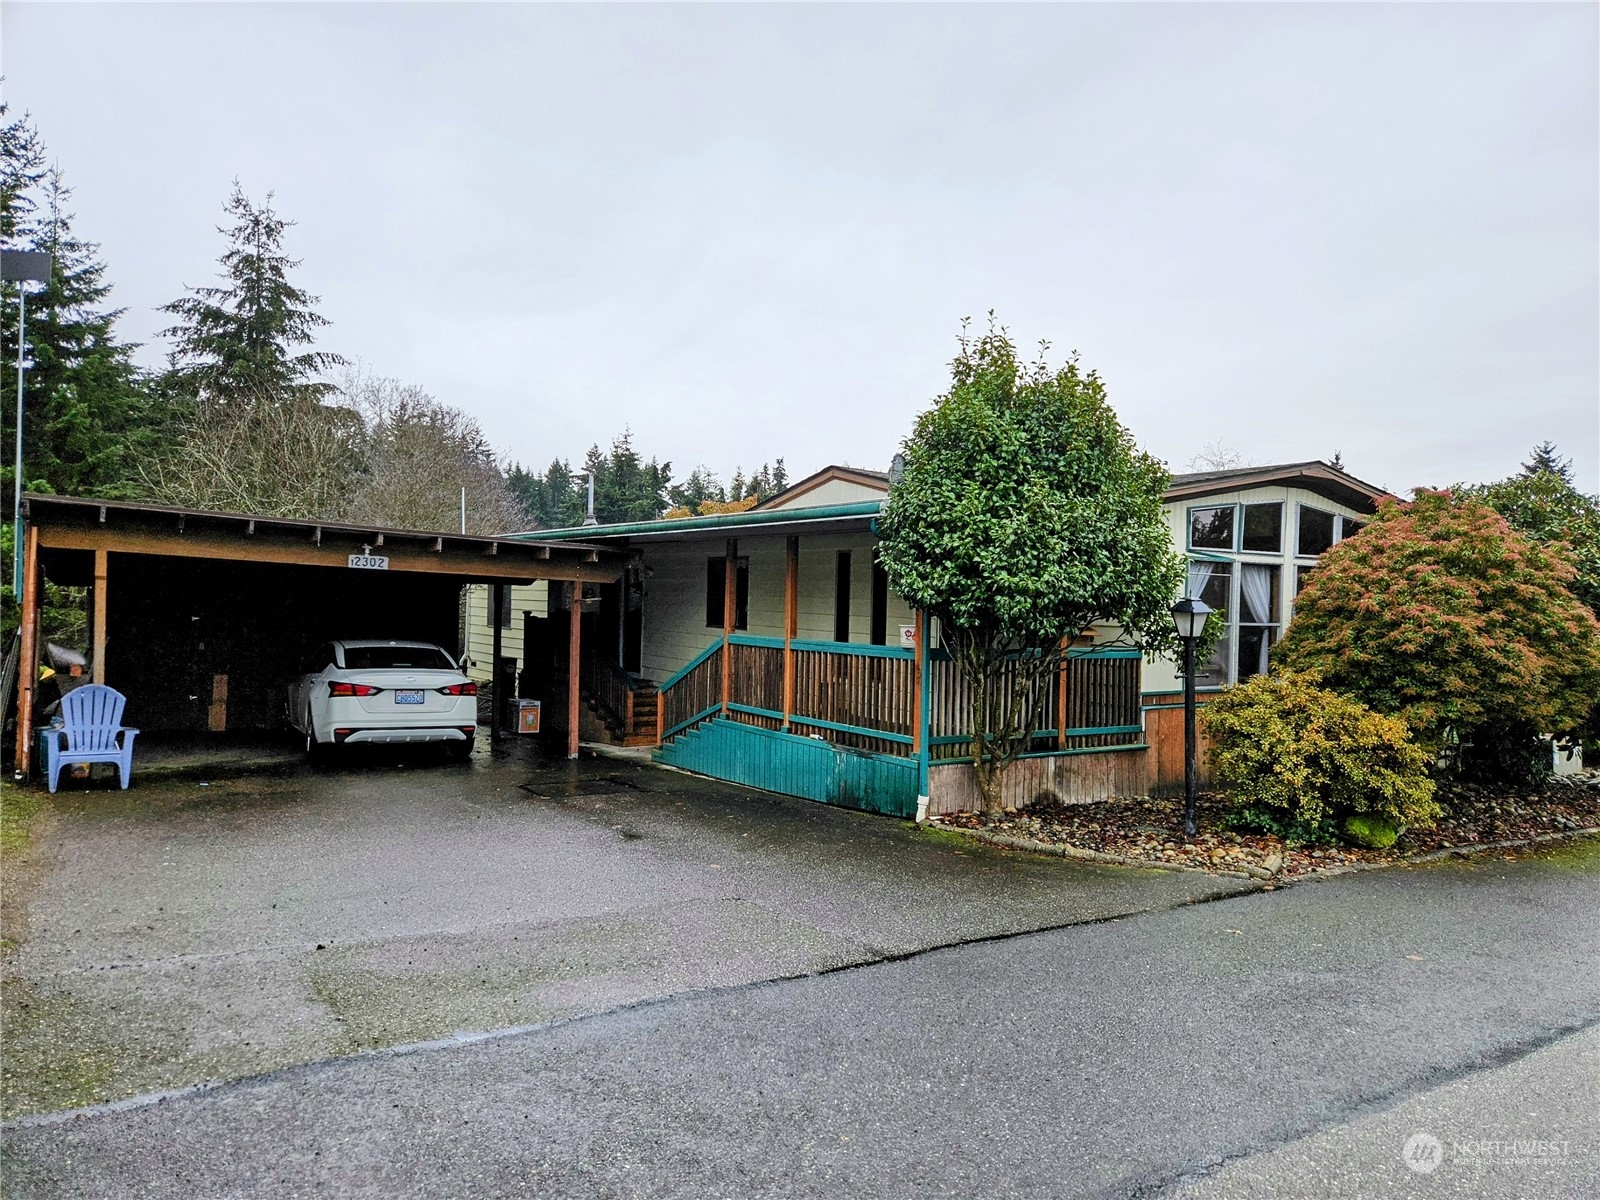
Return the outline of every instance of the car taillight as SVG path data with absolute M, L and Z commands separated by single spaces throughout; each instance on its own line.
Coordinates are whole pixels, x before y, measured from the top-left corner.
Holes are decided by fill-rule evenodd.
M 440 694 L 454 696 L 477 696 L 477 684 L 473 681 L 468 681 L 460 684 L 447 686 L 436 689 Z
M 375 695 L 383 690 L 379 687 L 363 684 L 344 682 L 329 682 L 329 696 L 334 697 L 362 697 Z

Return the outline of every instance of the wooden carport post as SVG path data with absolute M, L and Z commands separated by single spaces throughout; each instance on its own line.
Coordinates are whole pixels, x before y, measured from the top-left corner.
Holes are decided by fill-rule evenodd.
M 91 652 L 92 658 L 91 675 L 92 683 L 106 684 L 107 602 L 108 551 L 98 548 L 94 551 L 93 618 Z
M 737 578 L 737 541 L 729 538 L 726 543 L 724 563 L 724 608 L 721 673 L 721 715 L 726 717 L 728 713 L 732 687 L 731 637 L 736 627 Z
M 488 603 L 492 642 L 490 736 L 492 740 L 498 740 L 501 736 L 504 715 L 509 711 L 509 698 L 500 694 L 502 679 L 501 663 L 503 644 L 501 620 L 504 598 L 504 584 L 492 583 Z
M 31 771 L 33 711 L 38 672 L 38 528 L 30 523 L 26 530 L 21 602 L 20 626 L 21 638 L 18 668 L 18 706 L 15 757 L 16 771 L 26 778 Z
M 790 730 L 795 696 L 795 663 L 792 643 L 797 633 L 799 537 L 790 535 L 786 540 L 784 634 L 782 696 L 782 730 Z
M 580 685 L 581 664 L 580 655 L 581 623 L 583 600 L 583 582 L 575 579 L 571 584 L 571 601 L 569 607 L 568 687 L 567 706 L 568 727 L 567 734 L 567 757 L 572 760 L 578 759 L 580 746 L 580 710 L 581 706 Z

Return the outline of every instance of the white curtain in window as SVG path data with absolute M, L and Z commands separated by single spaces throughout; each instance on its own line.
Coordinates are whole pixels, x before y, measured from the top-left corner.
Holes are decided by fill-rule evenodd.
M 1245 623 L 1256 624 L 1274 624 L 1271 608 L 1271 573 L 1275 568 L 1250 564 L 1243 567 L 1241 578 L 1241 588 Z
M 1188 579 L 1186 595 L 1192 598 L 1200 598 L 1208 581 L 1214 572 L 1216 564 L 1202 560 L 1190 560 L 1188 566 Z

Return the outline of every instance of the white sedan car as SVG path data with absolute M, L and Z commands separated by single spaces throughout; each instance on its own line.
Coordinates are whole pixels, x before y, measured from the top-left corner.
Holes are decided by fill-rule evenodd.
M 477 727 L 477 686 L 442 647 L 424 642 L 365 640 L 345 640 L 324 644 L 308 659 L 303 672 L 289 687 L 288 720 L 304 737 L 308 755 L 331 745 L 353 744 L 442 743 L 457 757 L 465 758 L 472 749 Z

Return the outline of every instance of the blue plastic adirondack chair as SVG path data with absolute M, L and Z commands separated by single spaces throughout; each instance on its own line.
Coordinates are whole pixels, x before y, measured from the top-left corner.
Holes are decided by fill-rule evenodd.
M 118 765 L 121 787 L 126 790 L 130 780 L 134 740 L 139 730 L 120 726 L 126 697 L 112 688 L 97 684 L 87 684 L 63 695 L 60 708 L 61 724 L 45 728 L 49 791 L 56 792 L 61 768 L 69 764 L 114 763 Z

